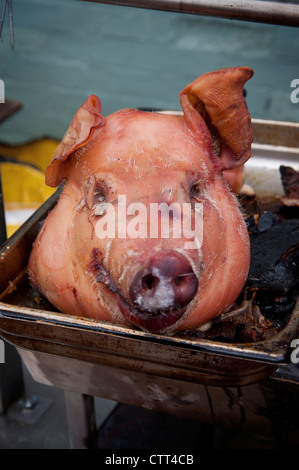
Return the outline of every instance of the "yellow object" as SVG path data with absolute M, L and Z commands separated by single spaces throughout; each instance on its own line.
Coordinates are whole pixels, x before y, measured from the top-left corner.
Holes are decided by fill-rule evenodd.
M 56 190 L 45 185 L 44 169 L 50 164 L 58 142 L 48 139 L 44 139 L 29 143 L 28 145 L 22 145 L 14 147 L 0 144 L 0 155 L 14 159 L 14 162 L 1 162 L 0 166 L 3 196 L 5 212 L 7 235 L 9 238 L 21 224 L 47 199 Z M 36 168 L 29 164 L 35 164 Z
M 40 140 L 33 141 L 26 144 L 16 146 L 12 146 L 0 143 L 0 155 L 7 157 L 11 157 L 21 162 L 25 162 L 34 164 L 37 167 L 44 171 L 51 161 L 55 151 L 59 143 L 58 141 L 50 139 L 38 139 Z
M 25 164 L 5 163 L 0 163 L 3 195 L 5 204 L 12 203 L 17 203 L 21 206 L 29 206 L 35 203 L 42 203 L 53 193 L 53 189 L 45 185 L 43 172 Z

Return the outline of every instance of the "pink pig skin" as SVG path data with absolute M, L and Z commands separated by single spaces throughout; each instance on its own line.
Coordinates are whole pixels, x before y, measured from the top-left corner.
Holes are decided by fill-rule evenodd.
M 249 240 L 246 227 L 235 198 L 223 176 L 223 172 L 241 167 L 249 157 L 252 138 L 249 113 L 242 93 L 244 84 L 252 75 L 251 69 L 241 67 L 217 71 L 201 76 L 181 92 L 182 116 L 167 115 L 128 109 L 121 110 L 105 118 L 101 114 L 100 100 L 93 95 L 79 108 L 46 173 L 46 184 L 55 187 L 65 178 L 66 183 L 57 205 L 47 218 L 33 246 L 28 268 L 30 279 L 57 308 L 65 313 L 107 321 L 122 325 L 132 325 L 151 332 L 172 334 L 179 331 L 199 326 L 217 316 L 233 304 L 243 288 L 248 272 L 250 260 Z M 113 205 L 116 214 L 120 211 L 118 195 L 125 195 L 127 207 L 132 203 L 141 203 L 149 211 L 150 203 L 202 203 L 202 216 L 192 211 L 192 223 L 198 217 L 203 217 L 203 241 L 197 249 L 186 248 L 187 238 L 151 238 L 149 234 L 150 220 L 147 229 L 148 237 L 98 238 L 97 224 L 106 213 L 103 205 L 107 202 Z

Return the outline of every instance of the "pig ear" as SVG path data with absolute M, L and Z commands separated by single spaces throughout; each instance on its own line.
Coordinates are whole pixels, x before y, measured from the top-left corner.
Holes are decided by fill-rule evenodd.
M 251 119 L 243 93 L 243 88 L 246 81 L 252 77 L 254 71 L 247 67 L 236 67 L 223 69 L 202 75 L 182 90 L 180 96 L 181 104 L 187 124 L 198 136 L 203 134 L 203 127 L 208 128 L 210 136 L 205 132 L 203 137 L 210 146 L 213 142 L 214 152 L 218 157 L 217 167 L 221 170 L 234 168 L 243 164 L 247 161 L 251 153 L 251 144 L 253 139 L 251 127 Z
M 95 129 L 105 124 L 105 118 L 100 114 L 101 110 L 101 103 L 98 97 L 94 95 L 90 95 L 83 105 L 78 110 L 72 120 L 70 125 L 61 142 L 57 148 L 50 164 L 46 169 L 45 174 L 45 181 L 48 186 L 55 187 L 61 183 L 68 175 L 69 162 L 68 157 L 77 149 L 85 145 L 91 138 Z

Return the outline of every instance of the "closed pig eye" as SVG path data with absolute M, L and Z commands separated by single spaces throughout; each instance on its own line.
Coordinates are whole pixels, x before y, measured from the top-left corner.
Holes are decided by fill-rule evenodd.
M 202 189 L 200 184 L 198 183 L 200 182 L 194 182 L 190 187 L 189 193 L 190 199 L 193 199 L 202 197 Z
M 96 204 L 104 202 L 106 199 L 106 188 L 102 182 L 97 182 L 95 185 L 93 199 L 93 204 Z
M 85 185 L 85 202 L 87 206 L 93 215 L 98 216 L 103 215 L 106 211 L 107 207 L 106 196 L 108 189 L 106 183 L 102 180 L 97 179 L 93 174 L 86 180 Z
M 94 215 L 96 216 L 100 216 L 104 214 L 106 212 L 107 206 L 106 196 L 107 188 L 104 182 L 102 181 L 97 181 L 95 184 L 93 198 L 93 207 Z

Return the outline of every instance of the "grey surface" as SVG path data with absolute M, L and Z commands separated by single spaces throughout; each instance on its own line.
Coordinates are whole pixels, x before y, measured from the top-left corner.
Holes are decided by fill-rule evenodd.
M 23 109 L 0 126 L 0 142 L 18 143 L 45 136 L 61 139 L 75 111 L 92 92 L 100 97 L 105 115 L 124 107 L 159 107 L 173 109 L 179 109 L 179 93 L 182 88 L 201 74 L 218 68 L 244 65 L 252 67 L 255 72 L 253 79 L 246 85 L 248 105 L 253 117 L 280 120 L 299 121 L 299 105 L 291 102 L 291 81 L 299 77 L 299 28 L 267 25 L 110 5 L 82 2 L 75 0 L 13 0 L 15 32 L 15 49 L 11 50 L 7 17 L 4 26 L 3 41 L 0 45 L 0 78 L 5 81 L 6 98 L 20 99 L 23 103 Z
M 36 409 L 26 411 L 24 408 L 20 407 L 17 401 L 12 404 L 4 415 L 0 415 L 0 449 L 70 449 L 69 433 L 64 390 L 54 387 L 41 384 L 35 382 L 23 364 L 23 374 L 25 389 L 25 394 L 21 397 L 27 400 L 37 399 Z M 99 428 L 115 407 L 116 403 L 112 401 L 100 398 L 95 398 L 96 423 Z M 1 373 L 1 363 L 0 365 L 0 375 Z

